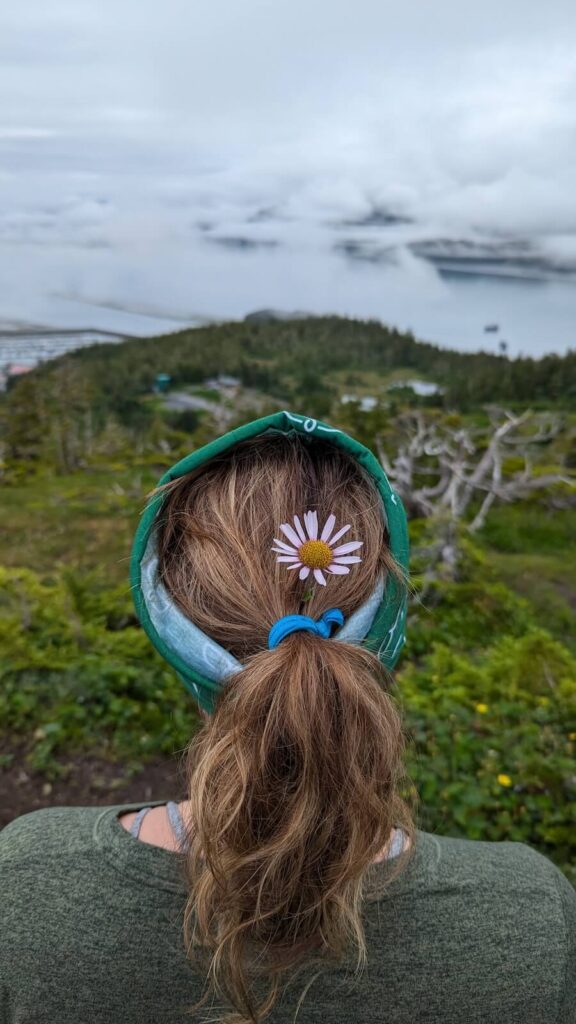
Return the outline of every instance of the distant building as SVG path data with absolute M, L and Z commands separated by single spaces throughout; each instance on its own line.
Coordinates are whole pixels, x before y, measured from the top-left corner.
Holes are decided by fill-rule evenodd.
M 341 401 L 343 404 L 347 404 L 351 402 L 359 402 L 361 411 L 371 411 L 378 405 L 378 399 L 372 396 L 364 396 L 360 397 L 349 394 L 345 394 L 341 396 Z
M 410 388 L 416 395 L 425 397 L 440 393 L 443 391 L 437 384 L 422 380 L 415 379 L 409 380 L 399 381 L 393 384 L 389 385 L 388 390 L 400 388 Z
M 15 363 L 10 363 L 5 369 L 7 376 L 18 376 L 25 373 L 30 372 L 33 368 L 33 364 Z
M 27 373 L 34 368 L 33 364 L 15 363 L 9 363 L 4 365 L 3 369 L 0 372 L 0 390 L 5 390 L 10 379 Z
M 236 393 L 241 385 L 240 379 L 226 374 L 219 374 L 217 377 L 208 379 L 204 381 L 204 386 L 208 388 L 213 389 L 233 395 Z
M 160 373 L 156 375 L 154 386 L 153 385 L 153 390 L 157 393 L 161 393 L 165 392 L 168 388 L 171 382 L 172 378 L 169 374 L 164 373 Z

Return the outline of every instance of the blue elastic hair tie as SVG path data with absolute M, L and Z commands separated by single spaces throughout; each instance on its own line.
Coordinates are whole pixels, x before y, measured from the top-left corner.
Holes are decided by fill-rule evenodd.
M 276 621 L 269 632 L 268 641 L 268 649 L 274 649 L 291 633 L 302 630 L 312 632 L 324 638 L 330 638 L 332 625 L 342 626 L 344 622 L 344 616 L 340 609 L 334 608 L 326 611 L 319 620 L 315 620 L 308 616 L 296 614 L 284 616 Z

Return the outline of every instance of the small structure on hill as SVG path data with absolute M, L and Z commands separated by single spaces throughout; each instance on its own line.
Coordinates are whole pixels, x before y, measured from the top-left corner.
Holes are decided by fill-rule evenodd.
M 442 393 L 443 389 L 439 387 L 436 383 L 418 379 L 405 380 L 398 381 L 389 385 L 387 390 L 399 389 L 406 388 L 412 390 L 417 396 L 426 397 L 437 394 Z
M 204 386 L 208 388 L 217 390 L 225 395 L 234 396 L 240 387 L 241 383 L 240 379 L 230 375 L 220 374 L 216 377 L 205 380 Z
M 363 396 L 359 397 L 352 394 L 343 394 L 341 397 L 341 404 L 347 404 L 351 402 L 359 402 L 360 410 L 365 412 L 372 411 L 378 404 L 378 398 L 371 396 Z
M 162 393 L 166 392 L 170 384 L 172 379 L 171 375 L 164 373 L 160 373 L 156 375 L 154 384 L 153 389 L 155 393 Z
M 0 390 L 5 390 L 9 381 L 13 378 L 20 376 L 29 372 L 34 368 L 33 364 L 15 363 L 7 363 L 0 372 Z

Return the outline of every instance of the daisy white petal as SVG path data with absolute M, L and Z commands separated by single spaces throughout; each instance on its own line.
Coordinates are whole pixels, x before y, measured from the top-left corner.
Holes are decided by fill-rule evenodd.
M 334 563 L 339 565 L 358 563 L 363 560 L 358 556 L 339 556 L 334 558 Z
M 277 557 L 276 561 L 280 563 L 291 563 L 298 562 L 297 556 L 293 555 L 287 555 L 283 554 Z
M 321 570 L 317 569 L 313 570 L 315 580 L 321 585 L 326 585 L 326 580 Z
M 305 528 L 307 536 L 307 539 L 312 539 L 311 534 L 310 521 L 310 517 L 309 519 L 311 513 L 308 511 L 303 514 L 304 529 Z
M 306 580 L 310 572 L 310 568 L 307 566 L 303 566 L 300 571 L 299 576 L 300 580 Z
M 291 569 L 301 568 L 303 564 L 299 561 L 291 565 L 287 566 L 288 571 L 293 570 Z
M 321 534 L 320 539 L 325 542 L 329 543 L 330 535 L 333 529 L 336 522 L 336 518 L 334 514 L 330 514 L 327 519 Z
M 305 516 L 305 520 L 308 532 L 308 535 L 311 540 L 316 540 L 318 536 L 318 517 L 316 511 L 309 511 Z
M 279 525 L 282 531 L 295 546 L 298 549 L 301 545 L 302 541 L 294 529 L 289 523 Z
M 274 538 L 274 544 L 288 552 L 296 551 L 297 549 L 293 546 L 286 544 L 284 541 Z
M 363 542 L 355 541 L 351 541 L 333 549 L 333 553 L 335 556 L 347 554 L 358 549 L 363 545 Z
M 298 535 L 300 539 L 299 544 L 303 543 L 307 540 L 306 535 L 299 518 L 296 514 L 293 518 L 295 528 Z
M 344 575 L 349 573 L 350 569 L 346 566 L 335 563 L 329 565 L 327 571 L 334 574 Z
M 343 527 L 335 534 L 331 538 L 329 542 L 330 546 L 331 546 L 338 540 L 351 528 L 350 524 Z

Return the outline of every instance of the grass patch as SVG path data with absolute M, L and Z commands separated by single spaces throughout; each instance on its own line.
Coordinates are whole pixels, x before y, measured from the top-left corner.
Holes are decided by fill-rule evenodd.
M 571 650 L 576 652 L 576 638 L 574 628 L 576 612 L 576 554 L 566 551 L 563 555 L 537 554 L 525 554 L 492 552 L 490 560 L 497 577 L 512 590 L 529 601 L 535 611 L 538 622 Z
M 394 384 L 400 384 L 416 379 L 436 383 L 433 376 L 417 371 L 412 368 L 398 368 L 385 372 L 372 371 L 340 370 L 334 371 L 326 375 L 326 382 L 335 387 L 340 393 L 352 392 L 361 397 L 367 395 L 382 396 L 387 393 L 387 388 Z
M 162 471 L 147 467 L 143 469 L 93 469 L 67 477 L 43 476 L 3 489 L 0 507 L 0 565 L 11 567 L 23 566 L 48 575 L 63 566 L 85 570 L 102 569 L 112 584 L 128 580 L 128 562 L 134 533 L 139 516 L 146 502 L 146 493 L 153 489 Z
M 548 509 L 542 505 L 522 502 L 518 504 L 498 507 L 491 510 L 486 525 L 476 536 L 485 547 L 505 552 L 529 555 L 541 553 L 564 553 L 569 552 L 574 542 L 576 516 L 573 510 L 560 510 Z

